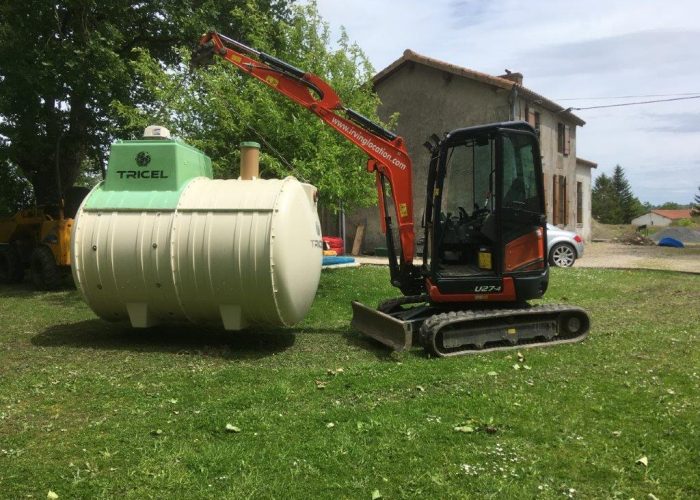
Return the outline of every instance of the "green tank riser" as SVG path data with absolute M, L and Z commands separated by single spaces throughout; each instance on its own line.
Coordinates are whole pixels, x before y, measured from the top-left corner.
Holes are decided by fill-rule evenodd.
M 157 140 L 133 140 L 117 141 L 112 144 L 106 177 L 104 181 L 97 185 L 84 202 L 83 209 L 87 211 L 110 210 L 175 210 L 182 192 L 193 179 L 201 177 L 213 179 L 211 159 L 201 151 L 178 140 L 159 139 Z

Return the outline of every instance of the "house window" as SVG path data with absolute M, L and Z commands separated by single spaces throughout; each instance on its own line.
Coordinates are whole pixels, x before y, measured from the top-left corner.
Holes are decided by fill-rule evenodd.
M 583 224 L 583 193 L 582 182 L 577 182 L 577 224 Z
M 558 129 L 557 127 L 558 135 L 558 152 L 563 154 L 564 156 L 568 156 L 570 153 L 570 126 L 562 123 L 558 123 Z
M 567 225 L 567 206 L 566 183 L 566 176 L 553 175 L 552 191 L 553 197 L 552 208 L 553 206 L 553 219 L 552 223 L 555 225 Z

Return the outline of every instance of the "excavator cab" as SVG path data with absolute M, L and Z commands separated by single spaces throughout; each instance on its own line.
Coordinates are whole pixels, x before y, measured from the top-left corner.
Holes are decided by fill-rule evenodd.
M 539 143 L 533 129 L 524 122 L 510 122 L 454 130 L 434 150 L 429 172 L 426 207 L 423 275 L 427 277 L 429 297 L 435 302 L 491 301 L 513 302 L 539 298 L 546 291 L 548 275 L 545 251 L 546 223 Z

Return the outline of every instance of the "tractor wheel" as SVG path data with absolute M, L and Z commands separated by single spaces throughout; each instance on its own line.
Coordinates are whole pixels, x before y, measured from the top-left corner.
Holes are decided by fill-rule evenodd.
M 0 283 L 5 284 L 12 284 L 21 282 L 24 277 L 24 268 L 20 258 L 14 247 L 9 246 L 5 249 L 0 251 Z
M 43 245 L 35 248 L 32 254 L 30 263 L 31 275 L 34 285 L 37 289 L 44 290 L 54 290 L 60 287 L 62 283 L 62 274 L 55 261 L 53 254 L 49 248 Z

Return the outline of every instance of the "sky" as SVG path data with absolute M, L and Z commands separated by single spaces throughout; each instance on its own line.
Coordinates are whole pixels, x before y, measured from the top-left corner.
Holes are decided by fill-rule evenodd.
M 653 1 L 635 0 L 580 1 L 576 2 L 496 0 L 402 0 L 317 0 L 320 13 L 329 24 L 335 40 L 344 26 L 350 38 L 360 46 L 378 71 L 400 57 L 407 48 L 426 56 L 495 75 L 503 74 L 505 69 L 524 74 L 524 86 L 566 107 L 581 107 L 669 98 L 665 97 L 619 98 L 623 96 L 700 93 L 700 0 Z M 622 165 L 634 193 L 641 201 L 659 204 L 668 201 L 686 204 L 692 201 L 700 185 L 700 98 L 643 105 L 574 111 L 587 124 L 577 130 L 577 156 L 599 163 L 592 175 L 611 174 L 616 164 Z

